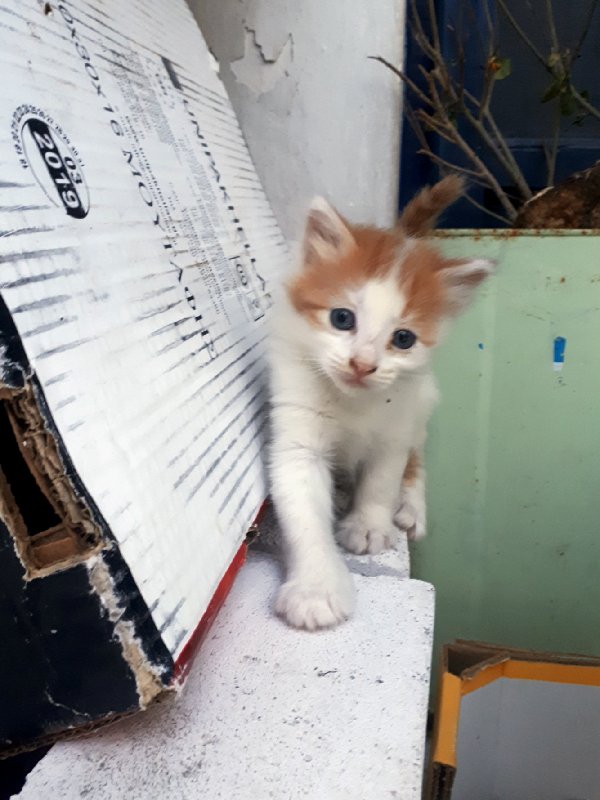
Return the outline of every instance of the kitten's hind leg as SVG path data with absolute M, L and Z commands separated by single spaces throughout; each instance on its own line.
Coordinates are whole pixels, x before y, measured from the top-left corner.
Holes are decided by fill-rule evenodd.
M 352 511 L 341 521 L 337 529 L 337 538 L 346 549 L 357 554 L 374 554 L 395 546 L 398 536 L 398 530 L 394 524 L 393 517 L 397 507 L 399 481 L 405 467 L 408 455 L 406 451 L 400 453 L 395 447 L 382 444 L 371 455 L 364 464 L 358 482 Z
M 413 449 L 410 453 L 404 473 L 402 481 L 400 503 L 399 508 L 394 517 L 394 523 L 401 531 L 405 532 L 409 540 L 418 541 L 426 536 L 426 509 L 425 486 L 425 473 L 422 462 L 422 454 L 417 450 Z

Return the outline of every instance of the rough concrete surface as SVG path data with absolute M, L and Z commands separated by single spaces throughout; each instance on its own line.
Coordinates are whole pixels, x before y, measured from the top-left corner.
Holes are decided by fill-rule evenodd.
M 370 577 L 386 574 L 400 578 L 410 578 L 410 558 L 407 540 L 405 534 L 400 534 L 395 548 L 373 556 L 351 556 L 346 553 L 346 560 L 351 572 Z M 258 525 L 258 535 L 253 544 L 253 549 L 271 553 L 280 560 L 281 554 L 281 535 L 272 505 L 268 503 Z
M 254 553 L 241 572 L 224 607 L 196 659 L 184 690 L 176 697 L 86 738 L 57 744 L 29 776 L 20 800 L 37 800 L 41 797 L 101 800 L 190 800 L 198 798 L 248 800 L 309 798 L 313 800 L 418 800 L 420 793 L 427 709 L 434 601 L 433 588 L 424 582 L 399 578 L 363 558 L 350 559 L 353 566 L 363 565 L 362 570 L 353 569 L 359 597 L 355 619 L 336 629 L 315 634 L 291 630 L 271 614 L 271 605 L 280 577 L 278 565 L 270 554 Z

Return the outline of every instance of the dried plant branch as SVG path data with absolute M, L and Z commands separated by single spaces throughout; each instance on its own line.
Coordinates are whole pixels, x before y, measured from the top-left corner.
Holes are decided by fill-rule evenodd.
M 423 28 L 420 16 L 416 4 L 416 0 L 411 0 L 411 18 L 412 30 L 415 40 L 422 51 L 426 55 L 436 64 L 442 57 L 440 51 L 436 51 L 429 40 Z
M 489 0 L 483 0 L 485 18 L 488 36 L 488 57 L 494 55 L 496 48 L 496 30 L 492 20 L 489 4 Z
M 477 133 L 501 166 L 510 174 L 512 173 L 512 168 L 510 163 L 505 154 L 491 135 L 490 135 L 482 121 L 472 114 L 470 110 L 465 106 L 464 111 L 464 115 L 466 119 Z
M 569 91 L 573 98 L 586 113 L 600 120 L 600 110 L 591 103 L 573 86 L 570 73 L 571 69 L 571 58 L 567 52 L 561 52 L 556 33 L 556 28 L 552 9 L 551 0 L 546 0 L 548 13 L 552 18 L 553 30 L 552 34 L 553 50 L 556 42 L 557 49 L 554 53 L 556 57 L 552 59 L 546 59 L 523 30 L 507 7 L 505 0 L 495 0 L 515 31 L 523 42 L 551 76 L 555 79 L 565 81 L 564 89 Z M 581 44 L 583 44 L 588 28 L 599 0 L 594 0 L 588 14 L 585 27 L 580 38 Z M 574 52 L 578 53 L 580 46 L 579 42 Z
M 553 126 L 552 139 L 550 149 L 544 148 L 546 156 L 547 166 L 547 186 L 551 186 L 554 184 L 559 141 L 561 124 L 561 118 L 560 107 L 556 105 Z
M 592 0 L 588 8 L 588 12 L 584 21 L 583 27 L 578 41 L 573 51 L 573 61 L 579 58 L 584 43 L 591 26 L 592 21 L 598 6 L 599 0 Z
M 475 167 L 477 171 L 496 195 L 505 212 L 510 219 L 515 219 L 518 211 L 503 190 L 495 176 L 461 135 L 456 127 L 449 123 L 441 122 L 426 112 L 419 110 L 414 113 L 418 120 L 424 122 L 441 136 L 458 147 Z
M 600 110 L 587 101 L 575 88 L 571 83 L 570 86 L 570 90 L 572 95 L 579 104 L 585 111 L 596 119 L 600 120 Z
M 417 154 L 421 155 L 425 155 L 441 167 L 448 171 L 464 175 L 472 179 L 476 182 L 483 186 L 487 186 L 487 184 L 477 172 L 466 167 L 451 163 L 437 155 L 429 147 L 418 149 Z
M 524 199 L 529 199 L 532 195 L 531 190 L 515 158 L 499 128 L 491 111 L 488 108 L 484 110 L 483 116 L 490 129 L 491 136 L 498 148 L 502 153 L 504 159 L 502 163 L 506 171 L 514 180 L 517 187 L 521 193 Z M 478 108 L 480 108 L 480 102 L 469 92 L 465 90 L 465 96 Z
M 531 196 L 531 192 L 510 150 L 505 144 L 492 117 L 495 130 L 493 136 L 487 129 L 491 115 L 489 107 L 493 90 L 494 76 L 490 72 L 486 79 L 486 93 L 483 104 L 479 101 L 477 117 L 472 113 L 465 102 L 464 67 L 464 48 L 459 37 L 456 44 L 459 73 L 458 79 L 454 79 L 440 48 L 439 32 L 433 0 L 428 0 L 429 21 L 432 32 L 431 38 L 427 37 L 415 0 L 411 0 L 412 30 L 415 41 L 425 56 L 432 60 L 433 66 L 429 71 L 420 65 L 420 70 L 427 84 L 428 107 L 429 113 L 418 113 L 414 119 L 460 149 L 475 169 L 471 170 L 494 192 L 509 219 L 516 217 L 516 208 L 493 173 L 484 163 L 458 130 L 451 116 L 453 107 L 457 116 L 462 115 L 484 142 L 502 168 L 520 189 L 524 200 Z M 488 7 L 489 25 L 493 31 L 493 26 Z M 488 44 L 488 53 L 493 53 Z M 400 77 L 399 70 L 393 70 Z
M 426 156 L 435 163 L 436 163 L 446 171 L 465 175 L 466 177 L 484 187 L 488 187 L 488 181 L 476 171 L 460 165 L 449 162 L 439 156 L 432 151 L 427 141 L 421 126 L 415 118 L 415 111 L 409 106 L 406 112 L 409 121 L 422 147 L 417 152 L 417 154 Z M 465 193 L 464 198 L 480 210 L 485 212 L 494 218 L 505 224 L 512 224 L 512 219 L 507 216 L 503 216 L 487 209 L 481 204 Z
M 543 98 L 544 102 L 554 99 L 556 111 L 550 142 L 545 147 L 548 184 L 553 184 L 561 132 L 561 114 L 571 115 L 578 106 L 583 116 L 590 115 L 600 120 L 600 110 L 572 85 L 571 70 L 574 59 L 578 56 L 586 34 L 600 0 L 591 0 L 586 15 L 586 25 L 573 52 L 565 48 L 561 50 L 552 0 L 545 0 L 546 20 L 551 42 L 551 51 L 547 57 L 525 31 L 509 8 L 509 0 L 483 0 L 484 26 L 468 26 L 479 34 L 484 61 L 483 82 L 475 95 L 466 87 L 467 58 L 473 59 L 472 48 L 465 50 L 463 2 L 459 7 L 458 29 L 455 24 L 447 28 L 453 37 L 452 60 L 444 53 L 436 11 L 436 0 L 427 0 L 424 11 L 420 13 L 416 0 L 409 0 L 412 38 L 429 64 L 418 66 L 424 82 L 418 82 L 381 56 L 371 57 L 391 70 L 403 83 L 421 107 L 415 109 L 408 105 L 406 114 L 420 144 L 419 154 L 424 155 L 442 170 L 461 174 L 492 191 L 502 210 L 501 214 L 488 210 L 471 197 L 467 198 L 473 205 L 498 220 L 509 223 L 515 220 L 519 206 L 532 197 L 533 193 L 517 160 L 492 111 L 492 103 L 496 82 L 510 74 L 510 61 L 498 54 L 496 19 L 490 6 L 493 1 L 522 41 L 551 77 L 552 81 Z M 449 159 L 435 153 L 427 135 L 430 131 L 457 150 Z M 515 187 L 516 197 L 501 185 L 499 174 L 509 179 L 505 182 Z M 493 158 L 492 166 L 488 166 L 489 159 L 480 155 L 479 144 L 484 146 Z
M 437 19 L 434 0 L 428 0 L 428 7 L 430 23 L 432 31 L 433 46 L 436 51 L 440 53 L 442 52 L 440 41 Z
M 560 53 L 560 47 L 556 29 L 556 25 L 552 3 L 552 0 L 546 0 L 546 11 L 552 47 L 552 51 L 557 54 Z
M 458 71 L 458 76 L 455 81 L 455 93 L 458 99 L 462 102 L 465 83 L 465 64 L 466 60 L 465 55 L 464 43 L 459 35 L 457 30 L 454 30 L 454 43 L 456 54 L 456 63 L 455 67 Z M 450 80 L 452 77 L 450 72 L 448 73 Z
M 446 170 L 463 174 L 475 180 L 483 185 L 487 185 L 485 179 L 477 172 L 464 166 L 449 162 L 432 151 L 423 130 L 422 126 L 417 119 L 414 109 L 409 105 L 405 113 L 410 124 L 420 144 L 420 148 L 417 152 L 417 154 L 426 156 L 433 161 Z
M 428 106 L 433 107 L 433 103 L 425 93 L 419 88 L 417 84 L 413 81 L 401 70 L 396 67 L 384 58 L 380 56 L 368 56 L 368 59 L 378 61 L 384 65 L 400 78 L 421 101 Z
M 506 4 L 505 0 L 495 0 L 500 8 L 515 31 L 533 54 L 544 67 L 545 69 L 549 69 L 545 58 L 543 55 L 537 48 L 518 23 L 508 8 Z
M 463 196 L 468 202 L 479 210 L 483 211 L 488 215 L 500 221 L 505 224 L 512 225 L 514 218 L 509 218 L 496 213 L 490 210 L 481 204 L 473 198 L 466 192 Z
M 482 96 L 479 106 L 478 119 L 481 121 L 485 113 L 489 108 L 491 101 L 493 91 L 495 84 L 495 80 L 492 72 L 488 69 L 486 69 L 484 79 L 484 84 Z
M 475 130 L 507 174 L 513 179 L 524 199 L 531 197 L 532 193 L 518 164 L 498 127 L 494 117 L 489 108 L 483 110 L 482 119 L 474 115 L 465 104 L 463 111 L 465 117 Z M 476 109 L 481 110 L 481 102 L 467 90 L 465 90 L 465 97 L 474 105 Z M 488 124 L 490 131 L 486 129 L 484 122 Z

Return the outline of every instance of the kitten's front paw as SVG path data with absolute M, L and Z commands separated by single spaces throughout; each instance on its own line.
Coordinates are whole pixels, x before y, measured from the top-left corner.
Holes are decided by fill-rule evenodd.
M 424 538 L 426 534 L 426 510 L 425 499 L 422 492 L 410 487 L 403 490 L 401 504 L 400 508 L 394 517 L 394 522 L 400 530 L 406 534 L 408 539 L 412 541 L 418 541 Z
M 339 525 L 337 531 L 337 538 L 341 545 L 351 552 L 358 554 L 377 554 L 383 550 L 393 548 L 396 544 L 398 533 L 391 520 L 388 524 L 377 521 L 372 521 L 359 513 L 350 513 Z
M 310 630 L 332 627 L 351 617 L 355 604 L 355 596 L 352 578 L 342 561 L 335 569 L 321 577 L 299 578 L 292 578 L 281 586 L 275 604 L 275 612 L 285 619 L 290 626 Z

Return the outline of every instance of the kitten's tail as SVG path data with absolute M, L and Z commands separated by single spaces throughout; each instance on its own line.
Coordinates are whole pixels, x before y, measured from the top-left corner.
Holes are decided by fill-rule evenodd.
M 433 186 L 422 189 L 405 207 L 399 221 L 399 225 L 406 234 L 416 237 L 423 237 L 434 228 L 439 216 L 445 209 L 462 195 L 465 187 L 464 179 L 457 175 L 448 175 Z

